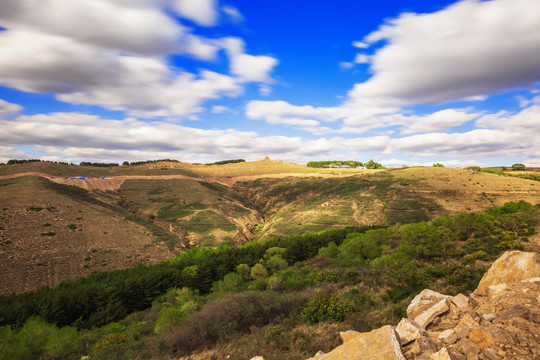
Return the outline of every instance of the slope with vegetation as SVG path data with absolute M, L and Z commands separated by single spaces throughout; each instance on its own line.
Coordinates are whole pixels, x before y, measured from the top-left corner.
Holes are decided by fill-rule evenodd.
M 0 357 L 27 359 L 46 358 L 80 358 L 83 354 L 100 359 L 163 358 L 209 359 L 216 358 L 244 359 L 261 354 L 267 359 L 305 359 L 319 350 L 327 351 L 338 345 L 337 330 L 353 329 L 366 331 L 386 323 L 396 324 L 405 314 L 405 307 L 418 292 L 426 287 L 449 294 L 472 291 L 491 262 L 505 250 L 527 248 L 540 219 L 540 207 L 520 201 L 482 212 L 440 217 L 430 221 L 376 229 L 351 227 L 253 242 L 241 247 L 222 246 L 215 249 L 194 249 L 162 264 L 100 274 L 65 283 L 54 289 L 45 288 L 35 292 L 0 298 L 0 340 Z
M 435 167 L 383 170 L 314 168 L 278 161 L 265 160 L 253 162 L 233 161 L 218 165 L 195 165 L 172 161 L 148 162 L 138 165 L 107 167 L 83 166 L 42 162 L 26 162 L 0 166 L 0 198 L 3 204 L 0 219 L 0 264 L 4 280 L 0 289 L 0 293 L 22 292 L 96 272 L 160 262 L 192 247 L 213 247 L 223 243 L 239 245 L 255 239 L 264 239 L 338 227 L 374 225 L 382 226 L 428 220 L 438 216 L 468 211 L 478 211 L 510 201 L 525 200 L 534 204 L 540 202 L 540 183 L 524 179 L 468 170 Z M 106 179 L 72 180 L 67 176 L 104 177 Z M 33 174 L 16 178 L 17 174 Z

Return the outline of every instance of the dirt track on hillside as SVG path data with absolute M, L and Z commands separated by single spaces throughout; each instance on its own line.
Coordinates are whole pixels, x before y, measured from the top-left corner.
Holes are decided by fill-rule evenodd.
M 233 186 L 236 182 L 251 181 L 261 178 L 274 178 L 297 177 L 326 177 L 324 178 L 351 176 L 350 174 L 340 175 L 313 173 L 295 173 L 273 174 L 266 174 L 245 176 L 233 177 L 193 177 L 182 175 L 136 175 L 116 176 L 108 177 L 103 179 L 99 178 L 81 179 L 71 179 L 63 177 L 55 176 L 46 173 L 38 172 L 27 172 L 25 173 L 20 173 L 0 176 L 0 179 L 9 179 L 27 176 L 37 176 L 45 178 L 56 183 L 80 187 L 86 190 L 117 191 L 126 180 L 160 180 L 183 179 L 187 179 L 212 183 L 217 183 L 229 187 Z

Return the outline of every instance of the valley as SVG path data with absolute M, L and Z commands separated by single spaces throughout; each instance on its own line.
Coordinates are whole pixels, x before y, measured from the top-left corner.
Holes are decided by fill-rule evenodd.
M 540 182 L 462 169 L 426 167 L 415 167 L 385 170 L 326 168 L 312 168 L 279 161 L 263 160 L 255 162 L 218 165 L 198 165 L 168 162 L 109 168 L 43 163 L 0 165 L 0 269 L 3 279 L 0 289 L 1 294 L 34 290 L 44 285 L 55 286 L 62 281 L 99 272 L 157 263 L 195 247 L 215 247 L 221 244 L 241 245 L 248 242 L 344 226 L 387 225 L 425 221 L 439 216 L 483 210 L 510 201 L 524 200 L 534 204 L 540 202 Z M 76 176 L 91 179 L 67 179 Z

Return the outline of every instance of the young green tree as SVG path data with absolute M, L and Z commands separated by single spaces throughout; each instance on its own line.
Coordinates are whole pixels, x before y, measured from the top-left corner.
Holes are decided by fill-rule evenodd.
M 259 279 L 265 278 L 268 276 L 268 272 L 266 268 L 262 264 L 258 263 L 253 266 L 251 270 L 251 277 L 256 280 Z

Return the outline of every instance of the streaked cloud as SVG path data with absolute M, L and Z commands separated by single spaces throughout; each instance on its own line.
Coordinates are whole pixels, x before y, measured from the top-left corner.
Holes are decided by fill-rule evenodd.
M 0 23 L 8 29 L 0 33 L 0 84 L 27 92 L 56 94 L 56 98 L 67 103 L 97 105 L 108 109 L 124 111 L 136 117 L 184 117 L 203 111 L 202 104 L 208 100 L 224 97 L 236 97 L 243 93 L 245 84 L 249 82 L 271 83 L 272 79 L 269 74 L 278 61 L 271 57 L 246 54 L 244 41 L 240 38 L 208 39 L 196 35 L 166 13 L 166 7 L 172 5 L 181 15 L 205 26 L 211 26 L 217 22 L 217 1 L 165 0 L 156 1 L 142 0 L 127 1 L 83 0 L 67 3 L 61 0 L 49 0 L 46 7 L 38 0 L 22 0 L 16 3 L 5 2 L 0 5 Z M 202 69 L 195 73 L 173 67 L 167 60 L 168 55 L 177 54 L 191 56 L 203 61 L 215 59 L 218 50 L 225 48 L 230 58 L 230 75 Z
M 4 118 L 18 113 L 23 110 L 22 106 L 15 104 L 10 103 L 0 99 L 0 118 Z
M 384 40 L 385 45 L 373 55 L 370 63 L 374 76 L 364 83 L 356 84 L 349 94 L 352 101 L 382 97 L 392 99 L 406 105 L 422 103 L 440 103 L 480 95 L 491 94 L 512 88 L 529 88 L 540 80 L 540 7 L 536 0 L 468 0 L 459 2 L 435 13 L 427 14 L 404 13 L 365 37 L 363 42 L 371 44 Z
M 173 0 L 174 9 L 183 17 L 191 20 L 202 26 L 211 26 L 215 25 L 218 19 L 217 4 L 217 0 Z
M 241 13 L 236 7 L 229 5 L 225 5 L 221 7 L 222 12 L 226 15 L 229 20 L 235 23 L 239 23 L 243 21 L 244 21 L 244 17 Z

